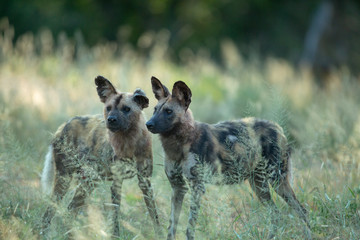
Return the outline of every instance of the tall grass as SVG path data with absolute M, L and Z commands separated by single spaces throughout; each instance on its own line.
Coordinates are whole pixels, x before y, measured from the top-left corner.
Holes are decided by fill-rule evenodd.
M 45 30 L 38 35 L 26 34 L 12 45 L 13 28 L 3 19 L 0 28 L 0 239 L 39 239 L 41 219 L 46 207 L 50 203 L 40 191 L 39 180 L 45 154 L 53 133 L 62 122 L 76 115 L 102 113 L 102 106 L 95 90 L 94 79 L 98 74 L 109 78 L 121 91 L 132 91 L 137 87 L 144 89 L 150 99 L 150 107 L 144 111 L 149 118 L 156 101 L 152 95 L 150 77 L 155 75 L 169 87 L 178 79 L 188 83 L 192 90 L 193 96 L 191 107 L 197 120 L 213 123 L 222 120 L 253 116 L 274 120 L 282 126 L 294 147 L 293 158 L 293 186 L 297 196 L 308 210 L 313 236 L 318 239 L 360 239 L 360 179 L 359 160 L 360 156 L 359 83 L 344 69 L 332 72 L 330 83 L 324 88 L 318 88 L 310 72 L 296 68 L 286 61 L 278 59 L 261 59 L 255 55 L 246 61 L 230 41 L 224 41 L 221 47 L 225 64 L 220 67 L 203 50 L 196 53 L 185 49 L 181 55 L 182 63 L 174 64 L 166 56 L 168 35 L 166 31 L 150 35 L 151 48 L 145 49 L 151 53 L 146 57 L 142 55 L 142 43 L 137 49 L 115 43 L 106 43 L 90 48 L 83 44 L 80 35 L 73 41 L 62 34 L 55 41 L 49 31 Z M 208 186 L 203 200 L 196 233 L 197 239 L 265 239 L 269 234 L 271 212 L 260 204 L 246 182 L 240 186 Z M 71 197 L 72 191 L 58 209 L 49 235 L 55 239 L 65 239 L 70 231 L 76 239 L 109 239 L 111 231 L 111 219 L 108 212 L 110 199 L 109 183 L 102 183 L 94 192 L 84 213 L 74 219 L 65 207 Z M 126 181 L 123 191 L 121 230 L 123 239 L 157 239 L 152 230 L 152 226 L 135 179 Z M 164 233 L 168 223 L 171 189 L 163 170 L 164 155 L 156 135 L 153 140 L 154 164 L 153 185 L 159 210 Z M 273 198 L 283 214 L 276 235 L 280 239 L 303 239 L 303 224 L 274 192 Z M 180 219 L 180 224 L 177 232 L 179 239 L 185 238 L 189 200 L 187 195 Z

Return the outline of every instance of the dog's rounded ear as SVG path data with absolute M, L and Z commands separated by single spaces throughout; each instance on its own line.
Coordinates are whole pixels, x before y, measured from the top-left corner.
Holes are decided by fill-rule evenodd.
M 133 101 L 137 103 L 142 109 L 147 108 L 149 105 L 149 100 L 146 96 L 145 92 L 139 88 L 135 90 L 133 97 Z
M 185 109 L 186 110 L 187 110 L 191 102 L 192 93 L 191 92 L 190 88 L 182 81 L 177 81 L 174 85 L 172 91 L 172 97 L 176 98 Z
M 152 76 L 151 81 L 152 85 L 152 89 L 156 99 L 159 100 L 163 98 L 165 98 L 169 96 L 170 94 L 169 90 L 163 85 L 162 84 L 159 79 L 155 78 L 157 77 Z
M 95 79 L 95 83 L 97 87 L 97 92 L 100 98 L 100 101 L 104 103 L 105 103 L 110 96 L 114 94 L 117 94 L 116 90 L 111 83 L 111 82 L 102 76 L 97 76 Z

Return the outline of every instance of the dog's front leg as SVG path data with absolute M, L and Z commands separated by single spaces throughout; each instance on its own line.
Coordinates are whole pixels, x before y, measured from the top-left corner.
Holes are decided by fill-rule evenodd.
M 150 178 L 145 177 L 139 174 L 138 175 L 138 184 L 140 189 L 142 190 L 145 203 L 148 209 L 148 211 L 153 222 L 155 231 L 158 236 L 161 236 L 161 233 L 159 219 L 156 205 L 153 192 L 151 185 Z
M 195 235 L 195 228 L 198 216 L 198 214 L 200 207 L 201 198 L 205 191 L 204 181 L 197 179 L 190 181 L 191 193 L 190 211 L 189 214 L 188 225 L 186 235 L 188 240 L 190 240 L 194 239 Z
M 169 179 L 172 189 L 171 206 L 171 213 L 168 230 L 168 235 L 166 239 L 171 240 L 175 239 L 175 236 L 178 222 L 181 210 L 184 197 L 188 189 L 184 178 L 181 173 L 170 171 L 172 172 L 166 171 L 168 179 Z
M 113 209 L 113 236 L 115 237 L 119 237 L 120 234 L 119 223 L 120 208 L 121 202 L 121 192 L 123 180 L 122 178 L 114 178 L 111 188 L 111 197 Z
M 111 196 L 113 207 L 113 223 L 114 227 L 113 232 L 114 237 L 119 237 L 120 232 L 119 225 L 120 210 L 121 202 L 121 196 L 122 184 L 125 179 L 132 178 L 136 173 L 134 161 L 132 159 L 124 158 L 119 158 L 115 156 L 111 168 L 111 173 L 113 178 L 113 182 L 111 188 Z

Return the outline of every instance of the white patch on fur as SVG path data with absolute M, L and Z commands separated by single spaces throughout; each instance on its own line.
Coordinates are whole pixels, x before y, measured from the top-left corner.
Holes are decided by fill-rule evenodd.
M 189 153 L 187 158 L 184 164 L 183 165 L 182 170 L 183 168 L 183 174 L 184 174 L 186 178 L 190 179 L 194 177 L 191 173 L 191 168 L 195 166 L 197 163 L 196 158 L 196 154 L 192 153 Z
M 46 195 L 50 195 L 52 193 L 54 181 L 55 173 L 55 168 L 53 156 L 53 148 L 51 144 L 46 155 L 45 160 L 43 171 L 41 177 L 41 182 L 42 190 Z
M 239 139 L 235 136 L 233 135 L 229 135 L 228 134 L 227 139 L 230 143 L 233 143 L 237 141 Z
M 169 160 L 166 159 L 164 164 L 165 166 L 165 171 L 166 175 L 170 177 L 172 176 L 172 172 L 175 170 L 174 163 L 173 161 Z

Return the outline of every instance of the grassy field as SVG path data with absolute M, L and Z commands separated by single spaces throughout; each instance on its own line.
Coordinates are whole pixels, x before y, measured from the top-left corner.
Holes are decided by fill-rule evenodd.
M 260 59 L 255 54 L 247 60 L 243 59 L 231 42 L 224 41 L 221 47 L 225 64 L 221 67 L 212 61 L 205 52 L 193 53 L 189 50 L 182 53 L 180 64 L 174 64 L 166 58 L 166 32 L 162 32 L 148 40 L 154 43 L 148 58 L 126 45 L 120 47 L 113 43 L 108 43 L 91 48 L 74 43 L 63 36 L 59 38 L 60 45 L 55 48 L 49 33 L 45 31 L 38 36 L 24 35 L 15 45 L 11 44 L 11 28 L 4 28 L 0 37 L 0 239 L 41 239 L 39 232 L 42 216 L 50 201 L 41 193 L 39 181 L 48 145 L 54 132 L 61 123 L 76 115 L 101 113 L 103 107 L 97 95 L 93 79 L 99 74 L 111 80 L 119 90 L 131 92 L 137 87 L 144 89 L 150 100 L 150 107 L 144 111 L 148 119 L 156 102 L 151 90 L 150 77 L 154 75 L 170 87 L 177 80 L 184 80 L 193 90 L 192 110 L 196 119 L 211 123 L 223 120 L 252 116 L 274 120 L 284 128 L 294 148 L 292 157 L 293 187 L 299 199 L 309 211 L 309 218 L 314 239 L 360 239 L 360 94 L 359 79 L 354 79 L 345 68 L 332 72 L 325 87 L 319 89 L 309 71 L 297 69 L 286 61 L 275 59 Z M 196 232 L 197 239 L 264 239 L 270 234 L 270 212 L 260 204 L 246 182 L 238 186 L 208 186 L 203 200 Z M 66 210 L 66 205 L 71 200 L 71 191 L 58 209 L 49 234 L 51 239 L 66 239 L 70 231 L 76 239 L 109 239 L 111 234 L 111 220 L 106 203 L 110 202 L 109 183 L 103 182 L 92 195 L 85 213 L 74 219 Z M 135 179 L 126 181 L 123 191 L 121 230 L 122 239 L 156 239 L 137 182 Z M 168 225 L 171 189 L 163 169 L 164 156 L 158 137 L 153 135 L 154 171 L 152 180 L 164 234 Z M 275 239 L 303 239 L 303 224 L 281 199 L 273 192 L 273 198 L 283 215 Z M 186 196 L 177 233 L 178 239 L 184 239 L 187 222 L 189 196 Z

